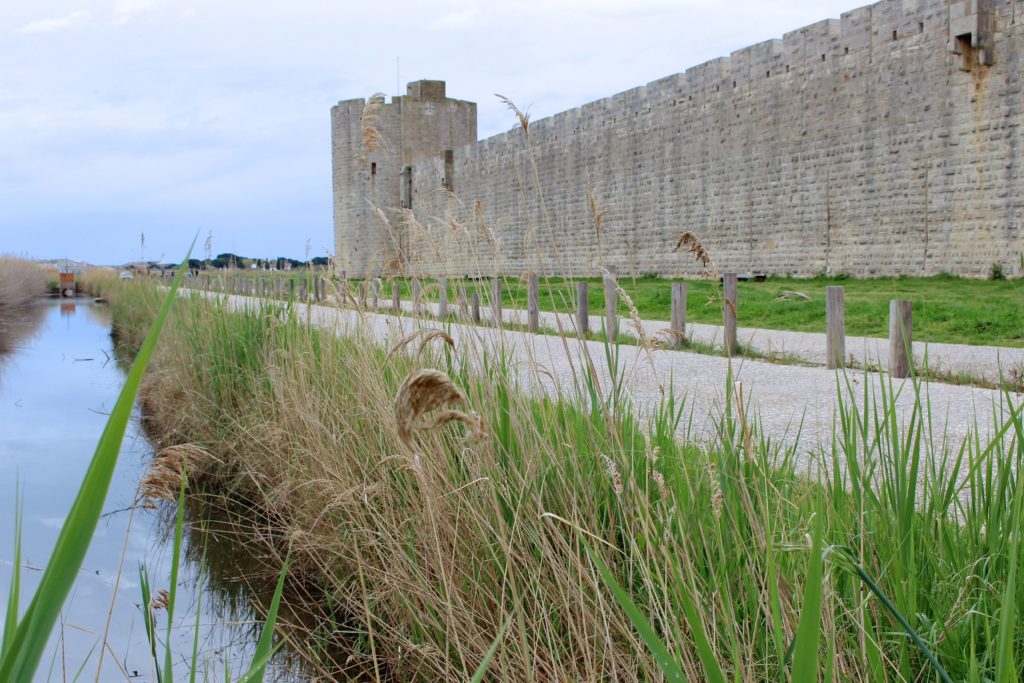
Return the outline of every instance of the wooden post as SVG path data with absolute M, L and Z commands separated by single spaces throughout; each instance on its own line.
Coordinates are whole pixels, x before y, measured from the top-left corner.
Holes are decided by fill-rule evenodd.
M 371 307 L 373 310 L 377 310 L 379 306 L 379 288 L 380 284 L 379 280 L 375 278 L 371 284 L 372 297 L 371 302 Z
M 469 319 L 470 314 L 466 286 L 463 280 L 458 286 L 459 305 L 461 310 L 461 316 L 463 320 Z
M 397 313 L 401 311 L 400 290 L 398 281 L 393 281 L 392 292 L 392 310 Z
M 492 311 L 492 315 L 495 325 L 500 326 L 502 323 L 502 285 L 499 277 L 495 277 L 492 281 L 491 303 Z
M 738 296 L 737 275 L 733 273 L 723 273 L 724 303 L 723 301 L 724 338 L 725 352 L 728 357 L 734 356 L 737 349 L 737 324 Z
M 448 318 L 448 298 L 447 281 L 445 277 L 439 277 L 437 280 L 439 288 L 439 295 L 438 316 L 441 320 Z
M 589 332 L 589 283 L 582 281 L 577 283 L 577 300 L 576 321 L 578 334 L 584 338 Z
M 470 301 L 471 319 L 473 323 L 480 323 L 480 300 L 478 292 L 474 291 L 470 297 Z
M 617 293 L 616 284 L 614 278 L 609 275 L 605 275 L 603 284 L 604 288 L 605 306 L 605 329 L 606 337 L 609 342 L 613 343 L 617 340 L 618 332 L 617 301 Z
M 891 300 L 890 305 L 890 347 L 889 370 L 891 376 L 895 378 L 905 378 L 911 375 L 912 367 L 912 302 L 905 300 Z
M 288 299 L 291 300 L 295 297 L 295 280 L 289 277 L 288 282 Z
M 365 309 L 367 301 L 366 292 L 366 281 L 361 281 L 358 288 L 358 303 L 359 307 Z
M 826 291 L 826 364 L 828 369 L 840 369 L 845 367 L 845 317 L 844 286 L 827 286 Z
M 528 276 L 528 328 L 531 333 L 536 333 L 539 328 L 539 279 L 536 273 L 530 273 Z
M 419 280 L 414 278 L 410 284 L 412 303 L 412 310 L 414 315 L 419 314 L 420 304 L 420 284 Z
M 305 276 L 301 278 L 300 285 L 300 301 L 304 302 L 307 301 L 308 295 L 308 281 Z
M 671 290 L 671 305 L 670 328 L 672 332 L 672 346 L 677 349 L 682 348 L 685 342 L 686 321 L 687 287 L 686 283 L 672 283 Z

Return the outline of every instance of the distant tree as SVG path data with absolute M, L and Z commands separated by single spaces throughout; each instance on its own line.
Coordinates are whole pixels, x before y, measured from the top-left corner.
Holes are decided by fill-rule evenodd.
M 329 259 L 326 257 L 314 257 L 312 260 L 312 265 L 317 266 L 326 267 L 329 263 Z

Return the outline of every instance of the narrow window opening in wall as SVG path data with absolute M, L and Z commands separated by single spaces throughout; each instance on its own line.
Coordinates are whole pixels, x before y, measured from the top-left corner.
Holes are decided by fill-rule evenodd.
M 737 87 L 737 82 L 735 81 L 732 82 L 732 87 L 735 88 Z
M 785 68 L 785 72 L 788 73 L 790 72 L 790 65 L 786 65 Z
M 892 33 L 892 40 L 895 41 L 898 39 L 898 34 L 897 30 L 893 30 Z
M 770 78 L 771 74 L 770 70 L 766 71 L 766 78 Z
M 375 162 L 371 162 L 371 176 L 375 176 L 377 172 L 377 163 Z
M 824 62 L 825 62 L 826 58 L 826 56 L 827 55 L 823 54 L 821 56 L 821 61 Z
M 844 48 L 844 55 L 848 55 L 849 53 L 849 48 L 848 46 Z
M 924 22 L 919 22 L 918 29 L 919 29 L 919 33 L 923 33 L 924 31 L 925 25 L 924 27 Z

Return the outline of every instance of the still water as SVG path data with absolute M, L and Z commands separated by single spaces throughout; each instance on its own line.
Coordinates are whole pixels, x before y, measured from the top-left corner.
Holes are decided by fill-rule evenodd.
M 125 371 L 115 359 L 107 306 L 81 299 L 71 301 L 40 301 L 15 325 L 5 326 L 17 331 L 0 342 L 0 614 L 4 613 L 12 570 L 16 504 L 16 492 L 20 492 L 23 515 L 23 541 L 21 609 L 30 601 L 124 379 Z M 152 448 L 141 432 L 137 414 L 128 429 L 101 520 L 72 593 L 64 607 L 61 623 L 52 635 L 36 681 L 70 681 L 76 679 L 86 681 L 155 681 L 144 628 L 138 566 L 146 564 L 153 592 L 168 587 L 171 554 L 169 510 L 133 509 L 138 483 L 152 456 Z M 187 679 L 198 612 L 200 680 L 223 681 L 226 666 L 237 676 L 245 670 L 259 632 L 246 600 L 237 600 L 239 579 L 221 575 L 200 584 L 197 558 L 204 553 L 191 547 L 181 567 L 172 642 L 177 679 Z M 162 660 L 166 613 L 156 611 Z M 232 548 L 219 548 L 220 553 L 234 554 Z

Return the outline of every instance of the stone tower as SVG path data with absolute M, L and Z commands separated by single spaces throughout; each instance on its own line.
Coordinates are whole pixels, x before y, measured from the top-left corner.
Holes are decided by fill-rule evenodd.
M 409 238 L 394 207 L 411 209 L 413 205 L 412 167 L 422 160 L 439 160 L 446 173 L 437 185 L 453 189 L 454 149 L 477 142 L 477 112 L 475 103 L 447 98 L 444 81 L 420 80 L 408 84 L 405 96 L 394 96 L 389 104 L 381 95 L 375 100 L 354 99 L 340 102 L 331 109 L 335 247 L 338 267 L 354 277 L 404 271 Z M 364 146 L 363 111 L 382 139 L 379 146 L 368 153 Z M 377 209 L 384 212 L 387 222 L 381 219 Z

